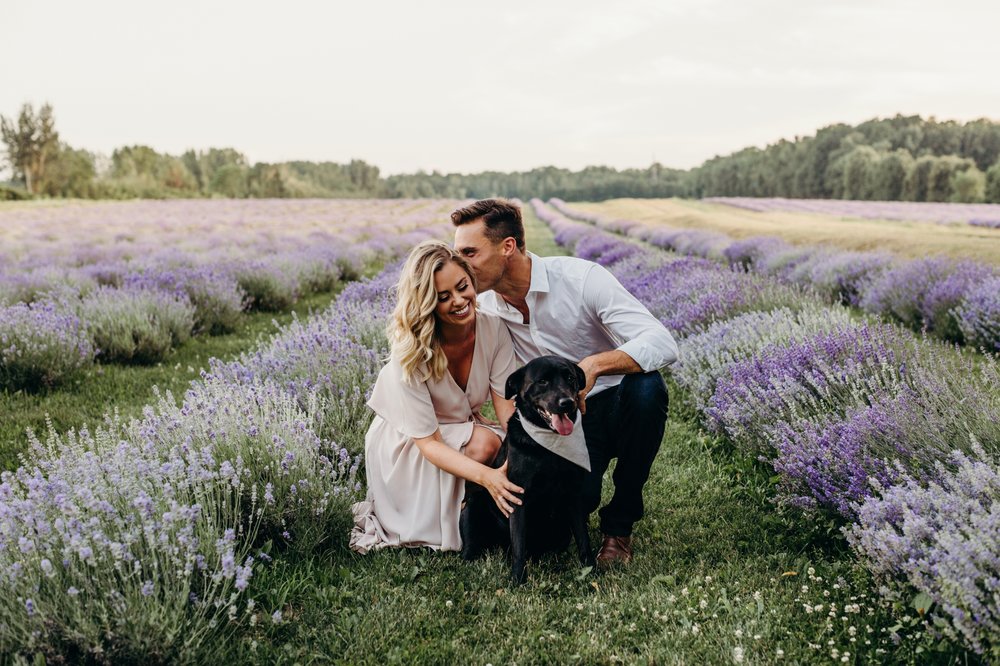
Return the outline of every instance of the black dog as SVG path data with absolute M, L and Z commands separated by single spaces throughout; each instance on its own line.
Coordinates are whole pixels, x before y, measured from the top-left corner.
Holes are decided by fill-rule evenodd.
M 514 398 L 517 410 L 509 421 L 507 434 L 492 465 L 499 468 L 509 459 L 508 478 L 524 489 L 522 505 L 514 507 L 509 522 L 498 509 L 492 497 L 480 486 L 469 486 L 460 521 L 463 559 L 470 560 L 478 558 L 484 549 L 495 546 L 509 547 L 512 559 L 512 581 L 517 586 L 525 581 L 526 558 L 566 549 L 571 534 L 575 540 L 583 566 L 595 566 L 587 526 L 587 515 L 582 505 L 583 482 L 589 470 L 589 461 L 579 425 L 574 426 L 578 411 L 578 394 L 585 386 L 585 374 L 575 363 L 557 356 L 545 356 L 533 360 L 507 378 L 505 398 Z M 576 445 L 568 454 L 576 463 L 563 457 L 567 452 L 558 448 L 571 442 Z M 533 439 L 528 431 L 533 431 L 546 446 Z M 571 438 L 575 426 L 579 431 Z

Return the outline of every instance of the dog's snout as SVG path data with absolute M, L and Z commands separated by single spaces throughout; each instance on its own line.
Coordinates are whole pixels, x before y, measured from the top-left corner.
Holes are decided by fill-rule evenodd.
M 576 400 L 570 397 L 564 397 L 559 399 L 558 403 L 558 407 L 562 410 L 570 410 L 576 407 Z

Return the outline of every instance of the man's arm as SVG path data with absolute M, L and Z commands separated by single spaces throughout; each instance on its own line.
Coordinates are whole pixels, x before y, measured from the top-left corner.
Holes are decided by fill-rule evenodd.
M 584 283 L 584 302 L 592 314 L 614 339 L 621 341 L 617 349 L 599 353 L 582 359 L 579 364 L 587 376 L 586 392 L 593 388 L 597 378 L 604 375 L 629 374 L 657 370 L 675 362 L 678 357 L 677 345 L 669 331 L 604 267 L 595 265 L 589 272 Z

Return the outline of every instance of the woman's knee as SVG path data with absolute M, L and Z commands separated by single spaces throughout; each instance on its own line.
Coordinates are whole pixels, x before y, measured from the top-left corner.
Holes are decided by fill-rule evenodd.
M 501 444 L 500 438 L 492 431 L 486 428 L 475 426 L 470 440 L 464 450 L 465 455 L 483 464 L 488 464 L 492 462 L 496 456 Z

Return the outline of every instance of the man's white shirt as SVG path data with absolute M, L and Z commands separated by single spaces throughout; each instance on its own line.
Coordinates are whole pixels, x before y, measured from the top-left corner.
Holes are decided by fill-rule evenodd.
M 555 354 L 578 362 L 587 356 L 616 349 L 629 355 L 645 371 L 657 370 L 675 362 L 678 357 L 677 344 L 670 333 L 608 270 L 596 263 L 573 257 L 541 257 L 529 252 L 531 263 L 530 285 L 526 298 L 530 323 L 525 324 L 521 313 L 492 290 L 477 296 L 481 310 L 496 314 L 504 320 L 511 334 L 518 361 L 523 364 L 539 356 Z M 589 396 L 621 383 L 623 375 L 607 375 L 599 378 Z

